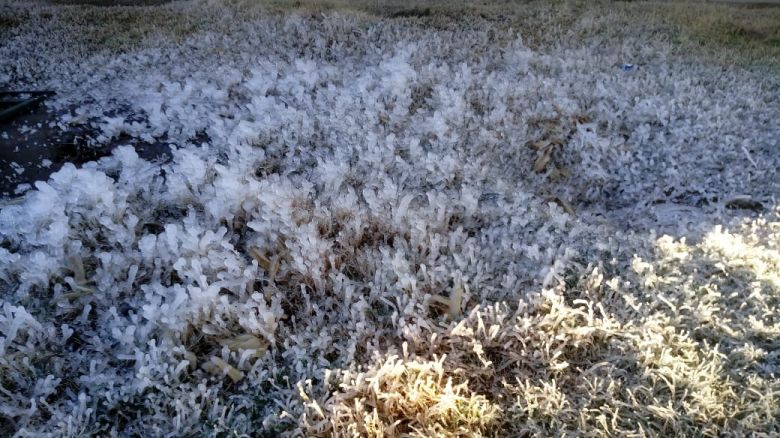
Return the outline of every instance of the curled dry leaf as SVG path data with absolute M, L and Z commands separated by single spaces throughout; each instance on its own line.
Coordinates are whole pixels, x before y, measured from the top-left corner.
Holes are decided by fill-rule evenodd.
M 462 314 L 461 307 L 463 296 L 463 286 L 456 284 L 451 297 L 445 297 L 441 295 L 435 295 L 431 297 L 431 304 L 437 304 L 446 307 L 448 315 L 452 318 L 458 317 Z
M 553 139 L 534 142 L 530 143 L 531 148 L 537 151 L 537 156 L 533 168 L 538 173 L 544 172 L 551 159 L 555 149 L 563 146 L 563 141 L 559 138 L 551 138 Z
M 212 356 L 209 362 L 204 363 L 202 367 L 205 371 L 218 376 L 222 376 L 226 375 L 235 383 L 239 382 L 244 377 L 244 373 L 216 356 Z
M 545 169 L 551 158 L 553 149 L 548 146 L 541 150 L 537 153 L 537 157 L 534 163 L 534 171 L 538 173 L 542 173 Z
M 250 254 L 258 263 L 258 265 L 266 271 L 269 271 L 271 264 L 271 260 L 266 257 L 260 249 L 252 246 L 249 250 Z
M 242 334 L 231 338 L 225 338 L 218 340 L 219 344 L 230 349 L 232 351 L 239 352 L 249 350 L 255 350 L 254 357 L 258 358 L 265 354 L 269 346 L 268 342 L 261 338 L 252 334 Z

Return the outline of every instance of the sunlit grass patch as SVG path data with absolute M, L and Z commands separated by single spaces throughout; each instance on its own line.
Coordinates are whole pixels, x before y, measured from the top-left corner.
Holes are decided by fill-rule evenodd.
M 308 434 L 319 436 L 359 436 L 382 437 L 404 436 L 425 437 L 461 437 L 484 436 L 491 430 L 500 414 L 499 408 L 484 395 L 473 392 L 465 378 L 445 372 L 444 366 L 445 356 L 431 361 L 421 361 L 390 357 L 368 367 L 367 371 L 345 374 L 337 392 L 321 405 L 309 399 L 307 412 L 303 421 Z M 303 398 L 308 398 L 301 387 Z
M 664 236 L 657 240 L 657 257 L 633 260 L 631 268 L 610 279 L 597 269 L 581 271 L 579 281 L 565 284 L 512 306 L 504 304 L 472 309 L 469 315 L 445 326 L 430 321 L 428 330 L 412 338 L 403 347 L 405 361 L 393 356 L 369 366 L 367 372 L 347 371 L 335 377 L 341 384 L 321 403 L 308 399 L 306 422 L 313 430 L 372 436 L 396 436 L 406 426 L 428 417 L 436 392 L 448 378 L 463 382 L 461 388 L 479 396 L 468 403 L 470 411 L 490 411 L 490 430 L 512 435 L 553 435 L 561 433 L 603 435 L 639 435 L 651 432 L 677 436 L 757 433 L 773 429 L 780 383 L 772 370 L 776 368 L 780 327 L 772 309 L 779 305 L 780 289 L 776 283 L 778 231 L 775 219 L 760 218 L 731 228 L 713 227 L 697 244 Z M 435 379 L 420 379 L 420 369 L 435 370 Z M 454 435 L 453 426 L 437 432 L 444 436 Z M 476 435 L 486 432 L 482 426 L 472 429 Z M 593 298 L 572 300 L 573 295 Z M 422 428 L 427 434 L 436 429 Z

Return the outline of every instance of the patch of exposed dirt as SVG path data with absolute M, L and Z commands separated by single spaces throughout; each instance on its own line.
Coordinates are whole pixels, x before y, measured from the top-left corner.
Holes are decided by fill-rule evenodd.
M 26 190 L 25 183 L 31 186 L 37 181 L 46 180 L 66 163 L 82 164 L 109 155 L 114 148 L 123 144 L 132 144 L 141 157 L 151 160 L 170 157 L 170 147 L 162 141 L 149 144 L 125 137 L 116 138 L 105 144 L 95 145 L 93 140 L 96 129 L 89 125 L 69 125 L 65 129 L 57 122 L 58 116 L 43 104 L 39 104 L 14 118 L 0 124 L 0 197 L 14 196 Z

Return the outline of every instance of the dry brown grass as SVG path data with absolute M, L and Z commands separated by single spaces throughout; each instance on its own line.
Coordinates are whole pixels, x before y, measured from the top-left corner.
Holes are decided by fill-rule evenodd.
M 214 24 L 196 18 L 190 9 L 173 5 L 158 6 L 151 14 L 149 8 L 163 2 L 151 1 L 134 3 L 137 7 L 127 7 L 120 4 L 109 8 L 101 7 L 101 2 L 55 0 L 48 3 L 65 7 L 33 9 L 23 15 L 9 10 L 6 16 L 0 7 L 0 33 L 24 23 L 34 29 L 53 29 L 64 34 L 68 44 L 85 48 L 90 52 L 104 51 L 113 52 L 125 52 L 139 46 L 145 39 L 168 38 L 179 42 L 191 34 Z M 79 33 L 68 32 L 73 24 L 79 24 Z
M 475 2 L 427 0 L 414 2 L 393 0 L 361 1 L 331 0 L 271 0 L 264 2 L 245 0 L 226 0 L 243 9 L 258 8 L 280 12 L 296 11 L 316 14 L 331 11 L 352 11 L 376 16 L 407 19 L 430 25 L 449 19 L 461 21 L 486 20 L 499 29 L 516 31 L 529 43 L 537 45 L 583 42 L 589 38 L 608 37 L 618 38 L 627 34 L 647 35 L 670 42 L 678 52 L 703 57 L 728 65 L 780 67 L 780 6 L 694 2 L 639 1 L 635 2 L 611 1 L 525 1 L 505 2 L 491 1 Z M 635 29 L 632 33 L 625 30 Z
M 361 14 L 371 17 L 407 20 L 418 25 L 443 27 L 480 21 L 488 22 L 508 38 L 518 33 L 531 46 L 578 44 L 593 38 L 621 38 L 627 34 L 646 35 L 669 42 L 678 52 L 728 65 L 780 68 L 780 7 L 769 6 L 759 7 L 741 4 L 648 1 L 640 2 L 566 0 L 501 2 L 494 0 L 478 2 L 426 0 L 412 2 L 402 0 L 214 0 L 230 5 L 244 15 L 293 12 L 313 15 L 340 11 Z M 156 14 L 147 14 L 137 8 L 95 9 L 93 16 L 105 21 L 86 28 L 84 37 L 101 46 L 118 47 L 131 46 L 149 35 L 152 31 L 179 38 L 215 24 L 195 23 L 178 15 L 186 14 L 185 9 L 164 7 Z M 51 0 L 53 4 L 102 5 L 109 3 L 103 0 Z M 149 5 L 163 3 L 156 0 L 133 1 L 113 4 Z M 0 30 L 13 21 L 0 18 Z M 79 18 L 90 18 L 88 12 L 79 12 Z M 209 7 L 209 2 L 205 1 L 201 7 Z
M 656 20 L 667 29 L 673 41 L 681 49 L 703 54 L 724 64 L 768 65 L 774 68 L 780 67 L 780 5 L 768 5 L 761 7 L 739 4 L 686 3 L 685 2 L 666 4 L 654 4 L 650 7 Z

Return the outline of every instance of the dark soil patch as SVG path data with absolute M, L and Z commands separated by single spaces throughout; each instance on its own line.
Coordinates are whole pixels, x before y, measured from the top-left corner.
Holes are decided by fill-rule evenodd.
M 106 144 L 95 145 L 91 139 L 96 137 L 97 129 L 88 124 L 68 126 L 64 128 L 56 122 L 58 118 L 44 104 L 40 104 L 11 120 L 0 124 L 0 198 L 22 194 L 25 188 L 18 185 L 27 184 L 32 185 L 37 181 L 46 180 L 66 163 L 70 162 L 78 165 L 109 155 L 114 148 L 121 145 L 132 145 L 141 157 L 149 160 L 166 159 L 170 157 L 170 148 L 163 140 L 150 144 L 126 136 L 111 140 Z

